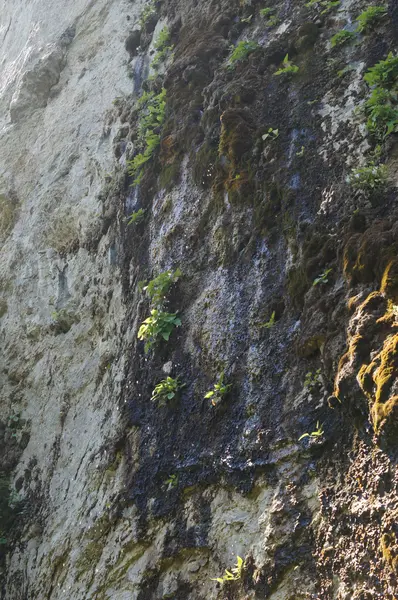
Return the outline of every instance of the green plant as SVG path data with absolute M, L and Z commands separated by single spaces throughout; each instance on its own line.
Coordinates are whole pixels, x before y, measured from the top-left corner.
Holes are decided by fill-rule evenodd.
M 302 145 L 300 150 L 296 152 L 296 156 L 299 157 L 300 157 L 304 156 L 305 152 L 305 146 Z
M 174 49 L 173 45 L 169 44 L 170 38 L 170 34 L 169 30 L 166 25 L 160 32 L 154 46 L 156 51 L 156 53 L 152 61 L 151 65 L 154 69 L 158 68 L 159 64 L 168 58 Z
M 177 487 L 178 483 L 178 475 L 174 474 L 172 474 L 164 481 L 164 485 L 167 485 L 167 491 L 169 491 L 174 488 Z
M 140 208 L 127 217 L 127 225 L 133 225 L 137 224 L 143 220 L 145 215 L 145 210 L 141 208 Z
M 267 7 L 260 10 L 260 15 L 266 19 L 268 28 L 269 27 L 273 27 L 279 24 L 280 21 L 276 13 L 275 9 Z
M 343 29 L 335 34 L 331 39 L 331 46 L 332 48 L 341 46 L 351 41 L 355 38 L 355 33 L 351 31 Z
M 230 570 L 225 569 L 225 575 L 221 577 L 215 578 L 211 578 L 212 581 L 216 581 L 219 583 L 223 584 L 227 582 L 241 580 L 242 574 L 244 567 L 244 561 L 241 557 L 237 556 L 237 562 L 235 567 Z
M 152 393 L 151 400 L 158 402 L 159 406 L 162 406 L 166 404 L 168 400 L 170 400 L 175 397 L 178 392 L 185 384 L 181 384 L 178 378 L 173 378 L 169 376 L 156 385 Z
M 398 92 L 397 88 L 398 74 L 398 57 L 390 53 L 386 59 L 380 61 L 368 70 L 364 76 L 366 83 L 373 88 L 368 99 L 365 104 L 365 112 L 367 116 L 366 126 L 370 133 L 377 138 L 382 139 L 394 132 L 398 131 Z
M 358 16 L 356 20 L 358 24 L 357 31 L 362 32 L 366 32 L 375 25 L 382 19 L 387 15 L 387 6 L 370 6 Z
M 381 60 L 368 70 L 364 76 L 364 79 L 369 86 L 376 86 L 389 89 L 396 86 L 398 75 L 398 56 L 394 56 L 391 51 L 385 60 Z
M 286 75 L 291 75 L 296 73 L 299 71 L 299 67 L 293 64 L 289 59 L 288 54 L 286 54 L 285 58 L 284 58 L 282 63 L 282 67 L 275 72 L 274 74 L 275 76 Z
M 310 8 L 314 7 L 321 10 L 320 14 L 322 15 L 327 14 L 340 5 L 340 0 L 308 0 L 310 1 L 305 4 L 306 7 Z
M 352 169 L 351 173 L 347 179 L 352 187 L 365 193 L 380 191 L 385 188 L 388 182 L 388 171 L 386 165 L 381 164 L 376 165 L 372 162 L 366 166 L 355 169 Z
M 271 126 L 266 133 L 262 135 L 262 139 L 264 142 L 267 138 L 268 139 L 274 140 L 278 138 L 279 134 L 279 129 L 273 129 Z
M 182 275 L 181 271 L 178 267 L 175 271 L 169 270 L 161 273 L 145 285 L 145 282 L 142 282 L 142 288 L 149 298 L 154 306 L 158 307 L 162 305 L 169 290 L 172 285 L 175 284 Z
M 313 373 L 311 372 L 307 372 L 305 378 L 304 383 L 304 387 L 312 391 L 315 388 L 322 384 L 321 371 L 321 369 L 319 369 Z
M 316 278 L 314 280 L 312 285 L 315 286 L 321 283 L 324 284 L 328 283 L 328 276 L 332 269 L 330 268 L 331 269 L 327 269 L 321 274 Z
M 144 320 L 139 329 L 137 336 L 139 340 L 145 340 L 145 344 L 144 348 L 146 353 L 154 346 L 158 339 L 160 337 L 167 341 L 168 341 L 171 333 L 175 327 L 181 325 L 181 320 L 177 317 L 177 313 L 169 313 L 156 309 L 152 309 L 149 318 Z
M 260 47 L 257 42 L 251 41 L 242 41 L 237 44 L 232 53 L 229 59 L 229 64 L 232 68 L 235 64 L 244 60 L 251 54 L 255 51 Z
M 156 0 L 151 0 L 144 8 L 141 14 L 139 22 L 141 27 L 142 28 L 143 28 L 152 16 L 156 14 Z
M 224 373 L 221 373 L 219 377 L 218 383 L 214 385 L 213 389 L 206 393 L 204 397 L 206 399 L 211 399 L 211 404 L 214 406 L 218 405 L 227 393 L 231 387 L 231 384 L 224 384 Z
M 260 325 L 261 328 L 265 328 L 268 329 L 272 328 L 275 324 L 275 311 L 273 311 L 270 318 L 267 322 Z
M 309 433 L 305 433 L 299 437 L 298 441 L 300 441 L 305 438 L 307 437 L 316 439 L 324 435 L 323 425 L 320 425 L 319 421 L 318 420 L 316 424 L 316 428 L 313 432 Z
M 166 91 L 164 87 L 158 95 L 153 92 L 144 92 L 138 102 L 139 117 L 138 122 L 138 134 L 137 145 L 142 147 L 143 151 L 138 153 L 133 159 L 127 162 L 127 167 L 129 175 L 135 178 L 134 184 L 140 183 L 143 172 L 141 167 L 149 160 L 160 143 L 160 136 L 159 131 L 164 122 L 166 102 Z

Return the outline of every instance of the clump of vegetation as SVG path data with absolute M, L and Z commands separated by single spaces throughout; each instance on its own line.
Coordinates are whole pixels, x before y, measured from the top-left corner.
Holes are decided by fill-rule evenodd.
M 368 70 L 364 77 L 364 79 L 369 86 L 373 87 L 369 98 L 365 104 L 365 110 L 367 117 L 366 127 L 375 138 L 383 139 L 392 133 L 398 131 L 398 93 L 397 89 L 398 73 L 398 57 L 390 53 L 385 60 L 380 61 Z
M 141 208 L 140 208 L 127 217 L 127 225 L 135 225 L 142 221 L 144 218 L 145 214 L 145 210 Z
M 282 67 L 275 72 L 274 74 L 275 76 L 286 75 L 292 75 L 298 72 L 299 71 L 299 67 L 293 64 L 289 59 L 289 57 L 287 53 L 284 59 L 283 58 Z
M 151 400 L 153 401 L 157 401 L 159 406 L 164 406 L 167 402 L 169 400 L 173 399 L 181 388 L 185 385 L 181 384 L 178 377 L 174 378 L 168 376 L 168 377 L 156 385 L 152 393 Z
M 266 19 L 266 23 L 268 27 L 274 27 L 279 24 L 280 21 L 278 16 L 276 13 L 275 9 L 268 7 L 267 7 L 260 10 L 260 15 Z
M 276 315 L 275 311 L 273 311 L 270 318 L 267 322 L 260 325 L 261 328 L 271 329 L 275 324 L 276 320 L 275 319 Z
M 327 14 L 336 8 L 341 4 L 340 0 L 310 0 L 304 5 L 308 8 L 312 8 L 314 7 L 320 10 L 321 15 Z
M 311 391 L 322 384 L 321 371 L 321 369 L 317 369 L 314 373 L 310 371 L 311 372 L 307 372 L 305 378 L 304 383 L 304 387 L 310 390 Z
M 221 577 L 215 578 L 210 579 L 222 584 L 232 581 L 236 581 L 241 579 L 244 567 L 244 561 L 241 557 L 237 556 L 237 562 L 235 567 L 230 570 L 225 569 L 225 575 Z
M 156 0 L 151 0 L 144 8 L 141 14 L 139 22 L 142 29 L 146 24 L 150 19 L 150 18 L 156 14 Z
M 279 129 L 273 129 L 271 126 L 266 133 L 262 135 L 262 140 L 264 141 L 268 139 L 273 140 L 277 139 L 279 136 Z
M 159 338 L 163 338 L 164 340 L 168 341 L 171 334 L 174 328 L 181 325 L 181 320 L 177 317 L 177 313 L 169 313 L 156 309 L 152 309 L 149 318 L 144 320 L 140 327 L 137 335 L 138 339 L 146 341 L 144 348 L 146 353 L 155 345 Z
M 174 47 L 172 44 L 169 44 L 170 40 L 170 34 L 169 30 L 166 25 L 160 32 L 154 46 L 155 46 L 156 53 L 152 61 L 151 66 L 155 69 L 159 68 L 160 63 L 166 60 L 170 56 L 173 51 Z
M 7 236 L 10 232 L 14 226 L 16 220 L 17 214 L 17 204 L 11 199 L 0 193 L 0 239 Z
M 315 278 L 312 285 L 315 286 L 319 284 L 324 284 L 328 283 L 328 277 L 329 273 L 333 270 L 330 268 L 328 269 L 327 269 L 321 274 L 317 277 Z
M 335 34 L 331 39 L 331 47 L 333 48 L 338 47 L 350 42 L 356 37 L 354 32 L 343 29 Z
M 387 15 L 387 6 L 370 6 L 358 16 L 356 20 L 358 24 L 357 31 L 362 32 L 366 32 L 373 27 L 382 19 Z
M 359 190 L 365 194 L 377 191 L 380 191 L 386 187 L 388 182 L 388 173 L 386 165 L 381 164 L 377 165 L 373 163 L 370 163 L 366 166 L 355 169 L 352 169 L 351 173 L 348 178 L 349 183 L 354 189 Z
M 161 273 L 145 285 L 145 281 L 141 283 L 142 288 L 149 298 L 153 306 L 158 307 L 162 306 L 165 300 L 167 294 L 171 286 L 177 282 L 182 275 L 182 271 L 178 268 L 174 271 L 170 270 Z
M 139 117 L 138 124 L 138 132 L 137 145 L 143 148 L 142 152 L 136 154 L 132 160 L 127 163 L 128 172 L 130 176 L 134 177 L 134 184 L 138 184 L 141 180 L 143 172 L 142 169 L 143 165 L 149 160 L 160 143 L 160 132 L 165 118 L 166 96 L 166 91 L 164 87 L 158 95 L 154 91 L 144 92 L 138 102 Z
M 253 41 L 242 41 L 237 44 L 232 53 L 229 59 L 229 63 L 230 67 L 234 66 L 238 63 L 245 60 L 248 56 L 254 52 L 260 47 L 258 43 Z
M 224 373 L 220 374 L 218 382 L 214 385 L 213 389 L 206 393 L 204 397 L 206 399 L 211 399 L 211 405 L 216 406 L 220 403 L 231 387 L 231 384 L 224 384 Z
M 301 435 L 298 441 L 300 441 L 305 438 L 307 437 L 311 438 L 316 439 L 324 435 L 323 425 L 321 425 L 318 420 L 316 424 L 316 428 L 313 432 L 309 433 L 305 433 Z
M 169 491 L 174 488 L 177 487 L 178 483 L 178 475 L 176 474 L 172 474 L 164 481 L 164 485 L 168 486 L 167 487 L 167 491 Z

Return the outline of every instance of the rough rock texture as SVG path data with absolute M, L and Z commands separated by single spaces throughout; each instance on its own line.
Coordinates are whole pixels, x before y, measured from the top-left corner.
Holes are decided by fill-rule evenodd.
M 343 28 L 355 32 L 357 15 L 377 3 L 372 0 L 244 2 L 173 0 L 145 3 L 126 0 L 4 0 L 0 17 L 0 244 L 0 546 L 1 598 L 5 600 L 162 600 L 168 599 L 389 600 L 397 599 L 398 549 L 398 390 L 397 133 L 398 66 L 385 80 L 396 122 L 373 131 L 366 125 L 372 88 L 363 78 L 369 68 L 397 51 L 397 6 L 392 0 L 382 15 L 345 44 L 333 46 L 331 37 Z M 152 307 L 142 283 L 177 267 L 183 272 L 161 303 L 162 310 L 177 314 L 182 323 L 146 351 L 137 334 Z M 168 374 L 185 385 L 165 403 L 150 401 L 153 388 Z M 351 169 L 379 166 L 381 180 L 359 184 Z M 228 391 L 214 402 L 204 396 L 223 375 Z M 216 582 L 237 563 L 237 556 L 245 561 L 234 581 Z M 274 75 L 287 64 L 291 72 Z

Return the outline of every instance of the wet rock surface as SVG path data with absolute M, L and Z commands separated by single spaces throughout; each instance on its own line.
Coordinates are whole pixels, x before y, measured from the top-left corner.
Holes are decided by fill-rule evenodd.
M 369 68 L 397 52 L 394 5 L 350 43 L 334 47 L 331 38 L 344 27 L 353 32 L 357 16 L 376 2 L 200 3 L 169 1 L 148 3 L 75 0 L 65 5 L 30 0 L 21 14 L 7 1 L 0 24 L 5 66 L 1 76 L 0 261 L 1 400 L 0 405 L 0 539 L 1 597 L 8 600 L 158 599 L 393 600 L 397 593 L 398 546 L 397 515 L 397 323 L 396 132 L 372 132 L 366 124 L 372 87 L 363 78 Z M 183 273 L 154 308 L 178 315 L 181 323 L 147 348 L 137 334 L 155 306 L 144 288 L 156 275 L 179 268 Z M 150 399 L 154 389 L 167 375 L 184 385 L 163 404 Z M 245 562 L 227 582 L 225 576 L 239 556 Z M 226 393 L 204 397 L 224 380 Z

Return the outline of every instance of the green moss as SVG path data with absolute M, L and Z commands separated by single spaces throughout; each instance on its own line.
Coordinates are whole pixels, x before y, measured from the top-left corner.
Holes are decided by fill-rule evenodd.
M 308 290 L 311 284 L 309 279 L 302 265 L 298 265 L 290 269 L 287 275 L 287 288 L 289 296 L 294 306 L 298 308 L 302 307 L 304 300 L 304 295 Z
M 398 260 L 391 260 L 387 265 L 382 276 L 381 283 L 380 291 L 395 302 L 398 302 Z

